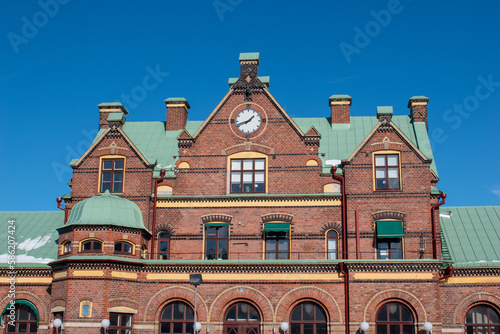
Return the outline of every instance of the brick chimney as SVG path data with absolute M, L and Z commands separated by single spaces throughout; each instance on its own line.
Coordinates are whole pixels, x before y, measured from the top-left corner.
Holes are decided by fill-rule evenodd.
M 100 108 L 99 123 L 99 129 L 107 129 L 111 124 L 116 124 L 121 128 L 125 122 L 128 112 L 123 105 L 119 102 L 106 102 L 98 105 L 99 110 Z
M 424 96 L 414 96 L 409 99 L 408 108 L 410 108 L 410 116 L 413 122 L 425 122 L 426 127 L 428 131 L 428 113 L 427 109 L 429 98 Z
M 190 108 L 190 106 L 186 99 L 181 97 L 172 97 L 165 100 L 167 110 L 166 123 L 166 131 L 177 130 L 185 129 L 184 128 L 186 124 L 188 116 L 188 111 Z
M 253 53 L 240 53 L 239 59 L 240 63 L 240 78 L 246 79 L 247 82 L 250 82 L 250 80 L 258 76 L 258 66 L 260 62 L 260 55 L 257 51 Z
M 331 124 L 350 124 L 350 108 L 352 101 L 352 97 L 348 95 L 332 95 L 329 99 L 329 104 L 331 108 Z

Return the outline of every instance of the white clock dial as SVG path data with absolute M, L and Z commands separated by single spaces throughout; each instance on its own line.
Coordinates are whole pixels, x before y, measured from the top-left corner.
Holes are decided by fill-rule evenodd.
M 254 109 L 249 108 L 245 108 L 238 113 L 235 118 L 235 126 L 241 133 L 246 134 L 251 134 L 256 132 L 261 127 L 262 123 L 262 118 L 259 112 Z

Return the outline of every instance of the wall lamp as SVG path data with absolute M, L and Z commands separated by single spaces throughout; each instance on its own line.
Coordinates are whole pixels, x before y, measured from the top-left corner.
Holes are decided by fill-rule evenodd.
M 365 333 L 367 332 L 369 328 L 369 324 L 367 322 L 363 322 L 360 324 L 359 331 L 361 333 Z
M 108 329 L 110 325 L 110 321 L 108 319 L 104 319 L 101 321 L 101 325 L 104 329 L 104 333 L 106 334 L 108 333 Z
M 61 319 L 57 318 L 53 320 L 53 325 L 56 329 L 56 333 L 58 334 L 62 334 L 64 329 L 64 325 Z

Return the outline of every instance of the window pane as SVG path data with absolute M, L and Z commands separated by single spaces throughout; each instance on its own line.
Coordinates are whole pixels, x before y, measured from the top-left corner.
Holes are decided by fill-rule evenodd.
M 487 323 L 487 309 L 485 305 L 479 305 L 475 307 L 476 311 L 476 323 Z
M 110 313 L 109 322 L 110 320 L 110 326 L 117 326 L 119 325 L 118 320 L 118 314 L 116 313 Z
M 173 325 L 173 333 L 183 333 L 183 323 L 181 322 L 174 322 Z
M 314 305 L 311 303 L 306 302 L 306 303 L 303 304 L 303 316 L 302 320 L 309 321 L 315 320 L 314 319 Z
M 500 319 L 499 315 L 493 308 L 489 307 L 488 306 L 489 312 L 489 317 L 490 323 L 498 324 L 500 323 Z
M 398 189 L 399 187 L 399 179 L 389 179 L 389 188 L 392 189 Z
M 30 323 L 29 326 L 29 332 L 32 333 L 37 333 L 37 324 L 35 323 Z
M 114 246 L 114 251 L 116 252 L 120 252 L 122 248 L 122 244 L 120 243 L 116 243 Z
M 185 324 L 185 333 L 192 333 L 194 332 L 193 323 L 194 322 L 188 322 L 186 323 Z
M 294 321 L 300 321 L 301 319 L 301 309 L 300 305 L 299 305 L 295 307 L 291 315 L 291 320 Z
M 244 172 L 243 175 L 243 180 L 244 184 L 246 183 L 250 183 L 250 185 L 253 180 L 253 173 L 249 172 Z
M 106 170 L 111 170 L 113 165 L 113 161 L 111 160 L 103 160 L 103 169 Z
M 171 320 L 172 304 L 169 304 L 165 309 L 162 314 L 161 319 L 164 320 Z
M 315 315 L 316 319 L 314 320 L 319 321 L 326 321 L 326 316 L 323 310 L 317 305 L 315 305 L 316 311 Z
M 105 192 L 106 190 L 110 191 L 111 189 L 111 185 L 108 181 L 108 183 L 103 183 L 101 187 L 101 192 Z
M 303 334 L 314 334 L 314 324 L 312 324 L 304 323 L 303 326 Z
M 403 325 L 403 333 L 401 334 L 413 334 L 414 330 L 413 332 L 414 326 L 410 325 Z
M 326 323 L 322 324 L 316 324 L 316 334 L 326 334 L 327 332 L 327 328 Z
M 162 241 L 160 244 L 160 252 L 167 252 L 168 250 L 168 242 L 166 241 Z
M 387 321 L 387 305 L 384 305 L 379 311 L 377 315 L 377 321 Z
M 126 243 L 124 243 L 123 246 L 123 251 L 129 253 L 132 251 L 132 246 L 130 244 Z
M 27 323 L 18 323 L 18 332 L 27 332 Z
M 403 306 L 402 305 L 401 310 L 402 316 L 401 314 L 402 319 L 400 320 L 405 321 L 413 321 L 413 317 L 411 313 L 407 307 Z
M 113 192 L 122 192 L 122 183 L 120 182 L 115 182 L 113 186 Z
M 208 227 L 207 230 L 207 237 L 214 238 L 216 237 L 217 229 L 216 227 Z
M 126 327 L 131 327 L 131 319 L 132 319 L 131 315 L 123 314 L 121 316 L 121 326 Z
M 400 326 L 398 325 L 391 325 L 389 326 L 390 328 L 390 334 L 403 334 L 400 331 Z
M 387 158 L 387 162 L 388 166 L 398 166 L 398 155 L 389 155 Z
M 29 313 L 27 308 L 25 307 L 27 306 L 21 306 L 19 307 L 18 316 L 18 320 L 29 320 Z
M 194 318 L 194 314 L 193 310 L 190 306 L 186 305 L 185 306 L 185 320 L 193 320 Z
M 379 189 L 385 189 L 387 188 L 387 184 L 386 179 L 377 179 L 376 182 L 376 188 Z
M 93 250 L 98 251 L 102 250 L 101 249 L 101 245 L 102 246 L 100 242 L 96 241 L 94 241 L 93 244 Z
M 381 169 L 377 168 L 376 171 L 376 176 L 377 180 L 379 178 L 385 178 L 386 176 L 385 169 Z
M 121 182 L 123 179 L 123 173 L 121 172 L 115 172 L 114 175 L 114 182 Z
M 236 193 L 242 192 L 241 191 L 241 184 L 239 183 L 232 183 L 231 186 L 231 192 Z
M 256 183 L 263 183 L 264 181 L 264 174 L 265 176 L 264 172 L 255 172 L 255 179 Z
M 179 302 L 175 302 L 173 306 L 173 320 L 184 320 L 184 304 Z
M 290 324 L 290 334 L 301 334 L 300 328 L 300 324 Z
M 389 321 L 400 321 L 399 304 L 397 303 L 389 303 L 388 305 Z
M 82 249 L 83 250 L 91 250 L 91 242 L 85 242 L 84 244 L 83 242 Z
M 226 321 L 232 321 L 236 320 L 236 305 L 233 305 L 228 311 L 226 317 Z
M 375 155 L 375 165 L 378 166 L 385 166 L 385 156 L 381 155 L 377 155 L 376 157 Z
M 253 168 L 253 160 L 249 159 L 250 160 L 243 160 L 243 170 L 252 170 Z
M 241 181 L 241 173 L 239 172 L 232 172 L 231 175 L 231 182 L 234 183 L 240 183 Z
M 377 324 L 377 329 L 376 333 L 379 334 L 386 334 L 387 332 L 387 325 L 381 325 Z
M 265 168 L 265 160 L 263 159 L 256 159 L 255 162 L 255 170 L 264 170 Z
M 117 170 L 123 170 L 124 162 L 123 160 L 119 159 L 120 160 L 115 160 L 115 164 L 114 169 Z
M 238 306 L 237 316 L 237 320 L 244 321 L 246 321 L 248 318 L 248 304 L 244 303 L 239 303 Z
M 219 238 L 223 238 L 228 237 L 228 228 L 226 227 L 219 227 L 218 230 L 219 234 Z
M 398 168 L 389 168 L 388 171 L 388 177 L 391 178 L 398 178 L 399 171 Z
M 259 321 L 260 319 L 258 312 L 254 307 L 250 305 L 249 312 L 249 320 L 254 321 Z
M 473 308 L 469 310 L 466 315 L 465 319 L 465 323 L 471 323 L 475 322 L 473 320 L 474 308 Z
M 234 170 L 241 170 L 241 160 L 232 160 L 231 163 L 231 169 Z

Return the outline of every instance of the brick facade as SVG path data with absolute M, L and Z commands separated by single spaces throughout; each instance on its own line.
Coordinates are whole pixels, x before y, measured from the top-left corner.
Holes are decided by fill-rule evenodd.
M 162 311 L 172 302 L 183 302 L 194 308 L 194 287 L 189 284 L 189 274 L 203 274 L 203 283 L 197 289 L 197 319 L 202 325 L 201 333 L 226 334 L 233 323 L 226 321 L 227 311 L 236 303 L 247 303 L 258 309 L 258 333 L 275 333 L 283 322 L 291 322 L 292 311 L 303 302 L 317 304 L 325 313 L 326 333 L 355 333 L 363 321 L 370 323 L 369 333 L 376 333 L 377 311 L 391 301 L 409 308 L 414 320 L 414 334 L 423 328 L 424 322 L 432 322 L 434 333 L 463 333 L 465 313 L 475 304 L 488 304 L 497 310 L 500 303 L 500 289 L 495 280 L 488 284 L 483 278 L 499 276 L 498 270 L 462 272 L 460 281 L 441 280 L 446 265 L 441 252 L 439 209 L 435 211 L 435 241 L 432 232 L 432 206 L 440 202 L 440 193 L 432 190 L 437 181 L 431 167 L 431 162 L 388 116 L 377 121 L 357 148 L 339 162 L 345 181 L 345 200 L 340 191 L 325 192 L 325 186 L 341 189 L 340 179 L 332 175 L 322 145 L 326 133 L 315 125 L 305 127 L 287 115 L 257 76 L 259 60 L 251 57 L 241 59 L 240 77 L 219 105 L 195 131 L 186 131 L 189 105 L 183 98 L 167 99 L 166 131 L 175 131 L 176 140 L 167 144 L 176 147 L 174 164 L 158 186 L 168 186 L 172 193 L 155 193 L 155 181 L 160 177 L 158 164 L 127 135 L 127 122 L 108 122 L 109 110 L 102 107 L 98 122 L 102 130 L 94 144 L 73 166 L 71 197 L 66 199 L 66 206 L 70 211 L 76 204 L 101 192 L 102 158 L 124 158 L 123 191 L 116 195 L 133 202 L 139 206 L 146 230 L 102 225 L 59 228 L 59 245 L 72 241 L 71 254 L 60 254 L 48 269 L 25 270 L 18 275 L 26 278 L 25 283 L 18 283 L 18 297 L 32 302 L 40 312 L 38 333 L 50 333 L 56 310 L 63 310 L 64 333 L 98 333 L 101 329 L 100 322 L 114 313 L 132 314 L 132 333 L 160 333 Z M 231 193 L 231 159 L 265 159 L 265 191 L 261 193 Z M 379 260 L 377 221 L 402 221 L 404 236 L 401 240 L 403 259 Z M 374 158 L 378 153 L 398 156 L 399 187 L 393 191 L 375 190 Z M 266 260 L 268 227 L 275 223 L 286 223 L 287 260 Z M 228 228 L 228 256 L 221 260 L 208 260 L 206 246 L 209 226 Z M 331 114 L 324 110 L 331 129 L 336 124 L 353 125 L 350 113 L 351 98 L 343 94 L 330 97 Z M 248 135 L 240 132 L 235 116 L 246 107 L 256 110 L 262 118 L 260 129 Z M 408 103 L 415 122 L 427 122 L 427 101 L 421 97 Z M 103 240 L 103 252 L 85 253 L 79 251 L 79 241 L 90 239 Z M 338 235 L 336 257 L 328 260 L 327 231 L 335 231 Z M 116 240 L 126 240 L 135 246 L 135 252 L 127 255 L 113 253 Z M 158 239 L 163 231 L 169 234 L 168 259 L 160 260 Z M 81 317 L 81 301 L 91 302 L 91 317 Z M 0 308 L 6 308 L 9 299 L 2 298 Z M 347 236 L 347 249 L 343 249 L 343 235 Z M 437 256 L 433 258 L 434 242 Z

